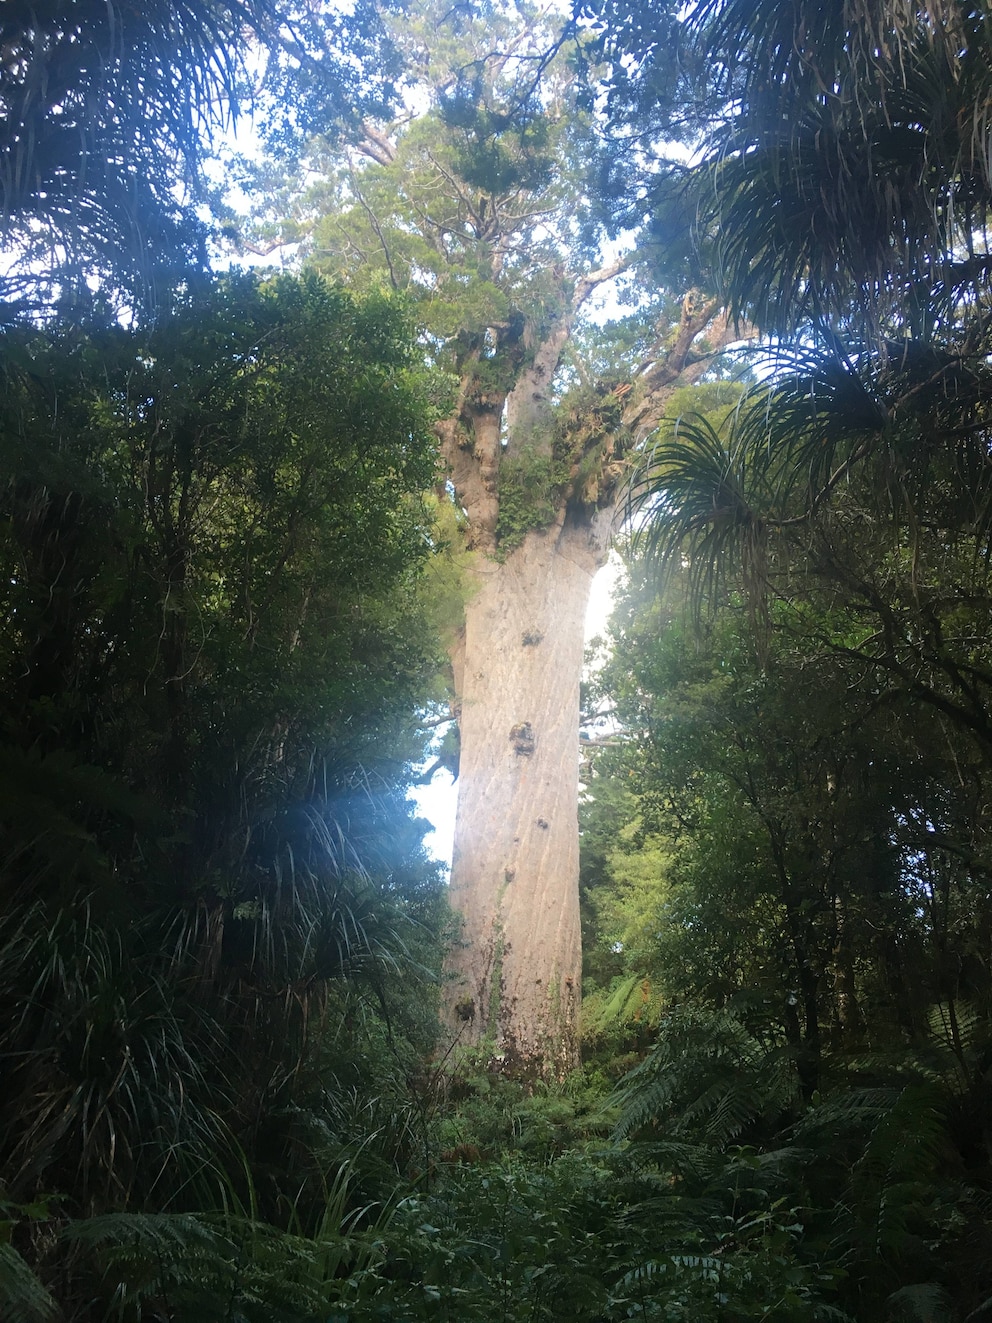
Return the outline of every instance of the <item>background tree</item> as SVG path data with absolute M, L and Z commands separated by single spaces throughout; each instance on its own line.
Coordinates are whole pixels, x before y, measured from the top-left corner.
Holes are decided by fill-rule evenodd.
M 656 544 L 663 558 L 687 557 L 697 596 L 716 604 L 740 563 L 761 637 L 771 624 L 804 637 L 819 618 L 818 646 L 863 667 L 859 674 L 907 722 L 938 713 L 963 778 L 973 787 L 985 781 L 989 678 L 981 645 L 989 593 L 987 566 L 987 327 L 982 252 L 987 191 L 963 108 L 984 105 L 981 79 L 958 55 L 979 49 L 984 37 L 954 5 L 926 18 L 893 5 L 877 16 L 852 8 L 822 21 L 804 11 L 747 17 L 741 8 L 700 5 L 686 22 L 686 41 L 710 41 L 726 62 L 715 64 L 717 87 L 741 93 L 726 115 L 714 100 L 708 160 L 684 180 L 685 191 L 704 205 L 724 275 L 728 302 L 780 336 L 772 384 L 755 389 L 722 430 L 690 419 L 659 440 L 640 494 L 656 511 Z M 984 868 L 984 832 L 968 813 L 972 825 L 920 833 L 923 844 L 948 845 L 977 870 Z M 840 171 L 860 189 L 860 200 L 835 216 L 824 202 Z M 952 130 L 932 102 L 939 89 L 960 111 Z M 794 71 L 781 43 L 789 30 L 806 63 Z M 925 179 L 912 170 L 924 153 L 933 164 Z M 908 177 L 886 202 L 896 167 Z M 783 214 L 809 221 L 778 229 Z M 948 48 L 951 31 L 960 35 L 961 50 Z M 711 84 L 698 82 L 701 103 Z M 961 190 L 969 206 L 954 205 Z
M 356 299 L 312 276 L 264 284 L 232 278 L 143 331 L 96 325 L 53 335 L 29 328 L 3 339 L 4 569 L 3 853 L 0 874 L 4 1201 L 35 1208 L 16 1243 L 73 1309 L 94 1262 L 58 1239 L 67 1218 L 243 1209 L 285 1231 L 320 1227 L 336 1175 L 366 1140 L 366 1194 L 407 1159 L 418 1136 L 406 1077 L 431 1042 L 443 902 L 404 794 L 425 742 L 415 717 L 439 660 L 426 616 L 412 609 L 433 529 L 422 495 L 436 471 L 431 416 L 405 317 L 387 298 Z M 107 1248 L 151 1231 L 108 1222 Z
M 799 1081 L 809 1096 L 810 1025 L 818 1036 L 821 1061 L 830 1034 L 845 1053 L 857 1049 L 843 1021 L 853 1006 L 876 1047 L 894 1018 L 904 1039 L 943 1059 L 940 1103 L 955 1160 L 983 1181 L 984 1159 L 973 1146 L 974 1120 L 986 1109 L 986 992 L 991 953 L 983 933 L 987 837 L 973 807 L 984 799 L 987 713 L 987 345 L 985 119 L 985 27 L 967 7 L 842 6 L 825 15 L 806 7 L 698 4 L 660 31 L 637 5 L 608 11 L 604 34 L 627 54 L 612 93 L 630 132 L 632 162 L 672 120 L 658 77 L 674 49 L 691 96 L 681 122 L 695 125 L 701 164 L 643 176 L 658 229 L 687 217 L 688 259 L 715 259 L 722 298 L 777 338 L 771 376 L 722 424 L 687 416 L 660 433 L 639 489 L 650 544 L 670 583 L 687 583 L 705 655 L 720 644 L 699 678 L 692 648 L 668 671 L 679 633 L 634 665 L 639 709 L 675 767 L 685 731 L 719 730 L 723 748 L 693 745 L 697 780 L 683 790 L 662 770 L 661 837 L 670 852 L 657 932 L 728 933 L 712 902 L 727 907 L 727 883 L 750 956 L 770 924 L 779 952 L 803 952 L 791 975 L 740 961 L 738 942 L 716 943 L 700 973 L 712 1003 L 796 978 L 796 1026 L 783 1013 L 770 1043 L 769 1071 L 782 1042 L 800 1042 Z M 627 1099 L 636 1121 L 677 1117 L 676 1061 L 690 1062 L 689 1039 L 674 1018 Z M 688 1080 L 679 1102 L 693 1116 L 763 1118 L 783 1097 L 733 1101 L 715 1073 Z M 877 935 L 846 970 L 847 912 L 862 914 L 857 936 Z M 867 847 L 874 836 L 878 852 L 849 871 L 843 850 Z M 832 760 L 838 758 L 859 789 L 847 804 Z M 866 1290 L 854 1312 L 869 1316 L 886 1308 Z M 706 717 L 682 704 L 700 681 Z M 900 988 L 900 968 L 911 950 L 916 977 Z M 713 1061 L 725 1060 L 727 1025 L 721 1024 Z M 638 808 L 652 822 L 660 807 L 650 794 Z M 882 887 L 870 903 L 853 882 Z M 886 897 L 891 907 L 871 918 L 867 906 Z M 840 820 L 855 801 L 869 817 Z M 779 910 L 767 907 L 777 872 Z M 853 745 L 844 712 L 857 718 Z

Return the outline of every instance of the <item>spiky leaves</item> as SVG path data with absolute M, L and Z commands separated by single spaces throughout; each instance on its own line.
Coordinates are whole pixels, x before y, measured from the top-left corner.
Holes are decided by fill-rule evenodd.
M 988 452 L 990 377 L 981 352 L 958 352 L 908 339 L 887 345 L 885 355 L 845 353 L 834 339 L 826 348 L 777 349 L 768 356 L 773 372 L 768 384 L 746 391 L 736 408 L 713 420 L 691 415 L 668 420 L 630 481 L 628 512 L 643 525 L 637 535 L 665 565 L 684 555 L 698 606 L 705 595 L 715 601 L 718 576 L 744 571 L 749 592 L 760 595 L 776 591 L 767 573 L 771 560 L 806 555 L 845 527 L 845 514 L 860 520 L 865 536 L 906 540 L 918 555 L 924 530 L 938 532 L 948 546 L 985 548 L 992 509 Z
M 295 6 L 291 0 L 193 0 L 179 4 L 153 0 L 139 6 L 78 0 L 51 0 L 29 6 L 6 6 L 0 21 L 0 237 L 7 254 L 0 292 L 9 314 L 39 301 L 86 299 L 86 278 L 102 277 L 105 293 L 143 302 L 161 295 L 186 271 L 203 267 L 205 230 L 194 211 L 210 192 L 202 166 L 212 139 L 251 109 L 265 62 L 272 93 L 293 102 L 269 114 L 270 127 L 311 131 L 318 115 L 322 129 L 389 100 L 392 77 L 379 20 L 370 6 L 358 5 L 345 23 L 310 6 Z
M 718 72 L 716 86 L 731 108 L 723 127 L 709 139 L 709 164 L 699 173 L 699 203 L 705 223 L 718 223 L 722 273 L 736 309 L 746 307 L 764 328 L 788 332 L 800 323 L 837 316 L 874 329 L 893 321 L 924 337 L 972 304 L 971 316 L 984 304 L 987 262 L 983 235 L 991 189 L 984 143 L 990 97 L 987 26 L 969 6 L 946 2 L 921 7 L 894 1 L 885 5 L 791 6 L 697 5 L 690 18 L 693 39 L 708 45 Z
M 986 142 L 990 101 L 987 22 L 973 7 L 950 0 L 918 7 L 898 0 L 879 5 L 754 4 L 700 0 L 676 16 L 637 4 L 591 6 L 601 24 L 603 46 L 612 63 L 611 93 L 619 136 L 615 152 L 638 177 L 654 218 L 657 237 L 677 260 L 690 237 L 698 260 L 712 272 L 733 311 L 780 335 L 823 323 L 856 328 L 857 335 L 903 334 L 926 338 L 959 319 L 986 324 L 989 263 L 985 231 L 991 193 Z M 669 145 L 678 136 L 695 153 L 692 167 L 673 159 Z

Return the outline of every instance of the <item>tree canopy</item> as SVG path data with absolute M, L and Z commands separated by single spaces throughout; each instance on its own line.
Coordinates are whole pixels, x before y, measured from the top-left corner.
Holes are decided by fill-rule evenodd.
M 324 1177 L 307 1131 L 326 1128 L 329 1162 L 354 1090 L 389 1088 L 389 1066 L 364 1060 L 368 1042 L 390 1033 L 398 1057 L 428 1031 L 430 991 L 418 1005 L 410 989 L 429 978 L 441 902 L 404 794 L 409 764 L 424 754 L 414 709 L 429 695 L 438 654 L 429 623 L 411 608 L 433 529 L 422 495 L 436 471 L 429 407 L 403 312 L 386 299 L 357 299 L 313 277 L 223 281 L 146 330 L 94 325 L 62 332 L 8 332 L 3 343 L 3 668 L 2 827 L 4 1197 L 24 1204 L 59 1188 L 77 1213 L 111 1210 L 139 1197 L 146 1212 L 211 1204 L 213 1179 L 276 1216 L 283 1184 L 267 1185 L 267 1164 L 299 1143 L 297 1213 L 319 1206 Z M 343 1017 L 332 1046 L 317 1030 L 327 1016 Z M 394 1003 L 390 979 L 403 967 L 405 1004 Z M 388 1164 L 403 1148 L 398 1134 L 379 1151 Z

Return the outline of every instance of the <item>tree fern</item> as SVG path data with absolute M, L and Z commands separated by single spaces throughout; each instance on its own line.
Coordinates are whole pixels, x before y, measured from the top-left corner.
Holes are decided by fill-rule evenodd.
M 361 1234 L 347 1230 L 361 1214 L 344 1215 L 347 1175 L 340 1174 L 328 1196 L 324 1220 L 314 1236 L 282 1229 L 234 1211 L 222 1214 L 159 1214 L 117 1213 L 71 1221 L 60 1234 L 64 1249 L 87 1264 L 91 1290 L 107 1303 L 110 1317 L 128 1318 L 158 1311 L 174 1318 L 212 1321 L 266 1323 L 275 1318 L 302 1320 L 325 1316 L 339 1293 L 339 1280 L 344 1270 L 359 1271 L 377 1254 L 376 1243 L 388 1221 L 389 1210 L 379 1211 L 371 1220 L 371 1229 Z
M 583 1037 L 588 1038 L 634 1024 L 649 1025 L 656 1019 L 661 1007 L 661 995 L 653 986 L 650 978 L 637 972 L 614 980 L 608 988 L 598 989 L 582 1001 L 582 1019 Z
M 198 1310 L 205 1321 L 227 1318 L 239 1253 L 236 1245 L 193 1214 L 162 1214 L 114 1213 L 71 1222 L 61 1234 L 66 1248 L 83 1252 L 96 1280 L 92 1285 L 101 1292 L 113 1315 L 123 1319 L 145 1307 L 163 1309 L 171 1313 Z
M 755 1039 L 732 1013 L 688 1007 L 673 1010 L 662 1023 L 656 1045 L 643 1062 L 621 1081 L 615 1100 L 621 1111 L 616 1133 L 621 1138 L 648 1124 L 663 1124 L 672 1134 L 701 1137 L 719 1145 L 738 1137 L 746 1126 L 764 1113 L 778 1111 L 796 1103 L 796 1076 L 787 1054 L 781 1049 L 770 1049 Z
M 869 1238 L 871 1251 L 880 1258 L 912 1250 L 934 1189 L 946 1147 L 946 1118 L 943 1098 L 932 1085 L 920 1085 L 903 1088 L 893 1106 L 879 1117 L 863 1153 L 851 1172 L 851 1187 L 863 1235 Z
M 910 1284 L 895 1291 L 887 1298 L 886 1305 L 892 1317 L 905 1323 L 949 1323 L 954 1318 L 946 1293 L 938 1283 L 927 1282 Z

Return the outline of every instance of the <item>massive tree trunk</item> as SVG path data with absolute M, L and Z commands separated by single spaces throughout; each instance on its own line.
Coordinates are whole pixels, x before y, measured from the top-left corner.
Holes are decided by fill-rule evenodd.
M 486 560 L 478 567 L 481 584 L 467 606 L 460 690 L 461 761 L 450 900 L 464 919 L 463 937 L 450 958 L 451 987 L 448 1000 L 452 1027 L 464 1042 L 489 1044 L 496 1063 L 519 1074 L 562 1075 L 578 1063 L 577 1016 L 580 993 L 581 959 L 578 883 L 578 769 L 579 683 L 583 659 L 585 614 L 592 577 L 604 558 L 603 520 L 570 516 L 542 531 L 532 531 L 504 561 Z
M 578 883 L 579 685 L 583 659 L 585 614 L 592 578 L 605 557 L 623 463 L 603 428 L 579 428 L 571 452 L 571 477 L 563 486 L 554 522 L 526 533 L 521 544 L 509 551 L 498 540 L 501 468 L 523 451 L 552 461 L 551 381 L 572 325 L 565 319 L 535 350 L 510 391 L 501 396 L 479 393 L 471 363 L 464 367 L 458 411 L 438 428 L 457 498 L 467 514 L 469 544 L 477 550 L 475 592 L 468 600 L 464 633 L 452 657 L 460 728 L 459 792 L 451 882 L 451 903 L 463 919 L 460 939 L 449 956 L 446 1013 L 450 1029 L 461 1043 L 485 1046 L 492 1063 L 517 1075 L 560 1078 L 577 1063 L 581 964 Z M 622 427 L 634 445 L 656 424 L 674 385 L 698 379 L 718 348 L 737 335 L 713 304 L 687 298 L 678 331 L 614 398 L 628 400 Z M 577 290 L 575 308 L 606 273 L 598 273 Z M 697 338 L 708 327 L 709 344 L 694 348 Z

